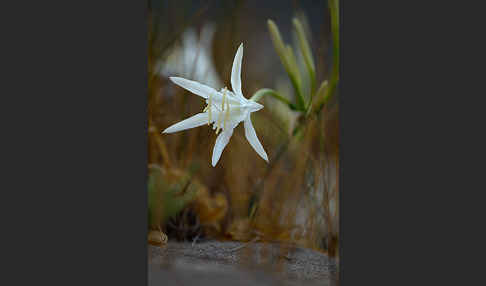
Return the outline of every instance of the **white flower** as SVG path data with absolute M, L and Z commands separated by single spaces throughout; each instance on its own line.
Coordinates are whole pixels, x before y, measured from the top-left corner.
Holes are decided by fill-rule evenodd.
M 216 70 L 215 65 L 211 56 L 213 38 L 215 33 L 215 25 L 207 22 L 203 27 L 199 38 L 194 28 L 188 28 L 183 34 L 181 38 L 181 45 L 176 45 L 170 52 L 165 61 L 159 61 L 155 68 L 159 75 L 166 77 L 170 75 L 191 78 L 197 81 L 217 88 L 222 88 L 223 84 Z
M 216 140 L 212 156 L 212 166 L 214 167 L 220 159 L 222 152 L 232 136 L 234 128 L 242 121 L 244 122 L 245 134 L 248 141 L 253 148 L 264 160 L 268 162 L 268 157 L 256 134 L 250 118 L 250 114 L 263 108 L 263 105 L 245 98 L 242 93 L 241 86 L 241 71 L 243 52 L 243 44 L 241 44 L 238 49 L 234 59 L 231 76 L 231 84 L 234 91 L 230 91 L 224 88 L 219 92 L 212 88 L 197 82 L 178 77 L 170 77 L 171 81 L 193 93 L 204 98 L 207 105 L 203 112 L 195 115 L 173 125 L 164 130 L 163 133 L 172 133 L 204 125 L 213 123 L 213 129 L 216 129 L 216 135 L 221 131 Z

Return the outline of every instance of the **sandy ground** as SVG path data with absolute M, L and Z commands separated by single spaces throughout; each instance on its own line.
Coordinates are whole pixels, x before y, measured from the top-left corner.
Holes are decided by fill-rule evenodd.
M 327 285 L 332 286 L 339 285 L 336 281 L 337 273 L 336 261 L 323 253 L 303 248 L 298 248 L 267 243 L 256 243 L 246 244 L 238 242 L 218 242 L 214 241 L 194 244 L 170 242 L 165 247 L 160 247 L 149 245 L 149 285 L 209 285 L 213 286 L 218 285 Z

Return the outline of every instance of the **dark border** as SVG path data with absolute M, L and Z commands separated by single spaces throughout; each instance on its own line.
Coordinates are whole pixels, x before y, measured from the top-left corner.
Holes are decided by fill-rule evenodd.
M 484 250 L 483 220 L 484 200 L 476 197 L 484 190 L 483 168 L 484 140 L 477 138 L 477 130 L 484 130 L 483 104 L 472 102 L 484 94 L 483 66 L 484 46 L 480 35 L 484 34 L 484 17 L 480 16 L 482 9 L 466 4 L 425 1 L 419 3 L 388 1 L 340 1 L 343 25 L 341 30 L 340 119 L 341 143 L 340 197 L 341 215 L 341 285 L 474 285 L 485 279 L 481 269 Z
M 10 142 L 2 159 L 6 171 L 2 177 L 2 193 L 10 197 L 0 200 L 11 208 L 2 207 L 3 228 L 2 243 L 5 247 L 1 255 L 7 265 L 1 279 L 11 280 L 1 285 L 32 285 L 36 284 L 63 285 L 147 285 L 147 280 L 147 129 L 146 103 L 147 81 L 147 1 L 84 1 L 60 2 L 19 3 L 18 8 L 1 9 L 13 17 L 8 25 L 9 32 L 2 34 L 2 45 L 6 50 L 2 66 L 7 77 L 1 87 L 8 87 L 9 91 L 3 91 L 3 106 L 14 111 L 9 120 L 3 120 L 9 127 L 2 135 L 4 144 Z

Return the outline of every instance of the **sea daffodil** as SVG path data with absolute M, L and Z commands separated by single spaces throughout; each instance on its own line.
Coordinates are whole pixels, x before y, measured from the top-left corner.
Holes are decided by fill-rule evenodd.
M 177 123 L 164 130 L 163 133 L 172 133 L 212 123 L 217 135 L 221 131 L 217 138 L 213 149 L 212 160 L 213 168 L 219 160 L 224 149 L 228 143 L 233 133 L 234 128 L 241 122 L 244 121 L 245 134 L 246 138 L 258 155 L 268 162 L 268 158 L 264 149 L 257 136 L 250 117 L 251 113 L 262 109 L 263 105 L 248 99 L 243 96 L 241 86 L 241 72 L 243 52 L 243 44 L 241 44 L 238 49 L 235 56 L 232 68 L 231 77 L 231 84 L 234 91 L 230 91 L 225 87 L 218 91 L 210 87 L 197 82 L 178 77 L 170 77 L 170 80 L 181 87 L 205 99 L 207 105 L 202 112 Z

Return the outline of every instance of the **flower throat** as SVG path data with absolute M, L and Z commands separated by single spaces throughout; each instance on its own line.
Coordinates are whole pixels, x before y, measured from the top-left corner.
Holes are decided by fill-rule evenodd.
M 221 131 L 221 122 L 223 119 L 223 127 L 222 129 L 225 130 L 226 128 L 227 121 L 229 120 L 230 107 L 229 100 L 226 99 L 227 95 L 227 89 L 226 86 L 223 90 L 223 96 L 220 115 L 219 116 L 216 125 L 217 126 L 216 133 L 217 134 Z M 208 104 L 203 111 L 204 112 L 208 111 L 208 124 L 209 126 L 212 120 L 212 94 L 209 94 Z M 226 105 L 226 113 L 225 110 L 225 103 Z

